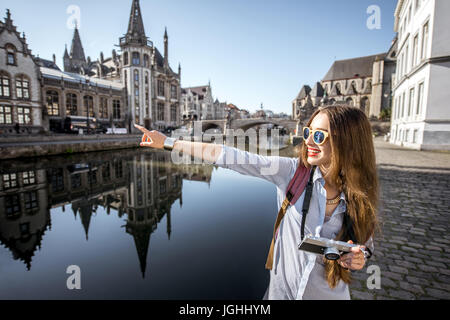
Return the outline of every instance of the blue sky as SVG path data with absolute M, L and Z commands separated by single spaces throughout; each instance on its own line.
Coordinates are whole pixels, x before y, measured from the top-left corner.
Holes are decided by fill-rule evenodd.
M 169 62 L 175 71 L 181 62 L 183 87 L 206 85 L 210 79 L 214 97 L 254 112 L 263 103 L 266 109 L 291 114 L 291 103 L 303 84 L 313 85 L 325 75 L 335 59 L 344 59 L 375 54 L 387 51 L 394 36 L 393 26 L 396 0 L 176 0 L 140 0 L 146 33 L 162 53 L 164 28 L 168 28 L 169 42 Z M 96 60 L 102 50 L 107 58 L 121 36 L 126 33 L 132 0 L 44 0 L 40 1 L 24 0 L 3 0 L 0 8 L 4 18 L 6 8 L 10 9 L 15 24 L 20 32 L 25 32 L 29 46 L 35 55 L 49 60 L 55 52 L 58 64 L 61 68 L 65 43 L 70 48 L 73 31 L 66 26 L 72 15 L 66 12 L 70 4 L 80 7 L 80 33 L 86 55 Z M 379 6 L 381 15 L 381 28 L 370 30 L 366 23 L 372 14 L 367 14 L 367 8 L 372 5 Z

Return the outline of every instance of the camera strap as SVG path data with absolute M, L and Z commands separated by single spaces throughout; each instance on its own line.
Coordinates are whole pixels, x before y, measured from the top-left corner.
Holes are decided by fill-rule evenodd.
M 302 212 L 301 233 L 301 240 L 305 239 L 304 238 L 304 232 L 307 214 L 308 214 L 310 202 L 312 194 L 313 182 L 313 178 L 314 172 L 316 167 L 314 166 L 311 171 L 310 177 L 308 183 L 306 187 L 306 191 L 303 203 Z
M 278 213 L 274 228 L 273 235 L 265 267 L 271 271 L 273 264 L 273 258 L 274 244 L 280 223 L 284 216 L 289 205 L 294 205 L 305 189 L 306 186 L 306 192 L 303 204 L 303 208 L 302 225 L 301 230 L 303 239 L 305 219 L 307 214 L 312 193 L 313 177 L 315 169 L 315 165 L 311 170 L 300 164 L 297 169 L 287 188 L 286 196 Z M 308 171 L 310 172 L 308 177 Z

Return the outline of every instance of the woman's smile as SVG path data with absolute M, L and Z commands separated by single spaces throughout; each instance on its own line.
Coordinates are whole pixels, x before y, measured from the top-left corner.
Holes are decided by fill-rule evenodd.
M 318 155 L 321 151 L 319 149 L 309 148 L 308 149 L 308 156 L 310 157 L 314 157 Z

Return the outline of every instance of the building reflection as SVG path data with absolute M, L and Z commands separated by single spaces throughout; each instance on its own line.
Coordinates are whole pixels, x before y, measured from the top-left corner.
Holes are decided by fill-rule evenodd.
M 157 228 L 162 219 L 166 217 L 166 230 L 169 241 L 172 232 L 171 219 L 171 209 L 176 200 L 182 207 L 182 192 L 183 180 L 201 181 L 209 184 L 214 167 L 209 165 L 172 165 L 169 152 L 124 150 L 119 152 L 90 153 L 83 155 L 72 155 L 70 159 L 57 157 L 43 159 L 36 163 L 18 162 L 2 162 L 0 168 L 0 243 L 11 251 L 14 259 L 23 261 L 29 271 L 35 251 L 41 248 L 41 242 L 44 235 L 51 230 L 51 209 L 72 212 L 76 220 L 82 224 L 87 242 L 89 238 L 89 226 L 96 213 L 104 212 L 108 215 L 115 213 L 117 217 L 126 219 L 125 232 L 134 238 L 141 274 L 145 277 L 151 235 Z

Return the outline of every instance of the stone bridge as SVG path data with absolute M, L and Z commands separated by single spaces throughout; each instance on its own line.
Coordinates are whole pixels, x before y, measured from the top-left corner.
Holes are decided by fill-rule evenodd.
M 231 129 L 235 130 L 242 129 L 244 132 L 253 127 L 265 124 L 272 124 L 275 126 L 286 128 L 289 132 L 293 132 L 297 125 L 297 121 L 288 119 L 276 118 L 251 118 L 247 119 L 237 119 L 231 120 L 228 124 L 228 120 L 205 120 L 197 121 L 195 125 L 201 124 L 202 132 L 205 132 L 210 129 L 218 129 L 225 134 L 227 129 Z

